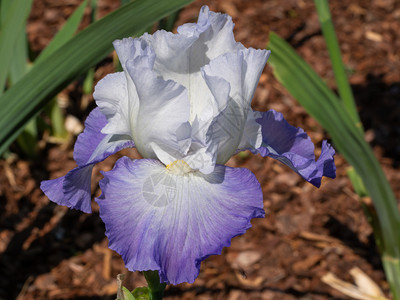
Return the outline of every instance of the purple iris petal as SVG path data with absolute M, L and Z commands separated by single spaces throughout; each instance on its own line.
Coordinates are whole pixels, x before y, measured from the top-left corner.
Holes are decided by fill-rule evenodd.
M 101 133 L 101 130 L 107 123 L 106 117 L 100 112 L 99 108 L 95 108 L 89 115 L 85 123 L 85 129 L 83 133 L 79 135 L 74 150 L 74 158 L 79 166 L 66 174 L 68 175 L 52 180 L 42 181 L 40 186 L 42 190 L 50 200 L 58 204 L 83 211 L 87 213 L 91 213 L 91 177 L 93 165 L 105 159 L 109 156 L 119 151 L 124 148 L 130 147 L 134 147 L 134 143 L 128 136 L 122 135 L 106 135 Z
M 174 174 L 157 160 L 148 159 L 134 160 L 124 157 L 116 162 L 113 170 L 105 172 L 100 184 L 103 194 L 96 200 L 100 207 L 100 215 L 106 226 L 106 234 L 109 239 L 109 247 L 122 255 L 126 266 L 129 270 L 158 270 L 162 281 L 174 284 L 185 282 L 193 282 L 198 275 L 201 261 L 212 254 L 220 254 L 223 247 L 230 245 L 230 241 L 233 237 L 244 233 L 251 225 L 250 220 L 255 217 L 264 217 L 262 192 L 259 183 L 253 174 L 247 169 L 233 168 L 217 165 L 213 173 L 206 175 L 199 172 L 190 172 L 183 175 Z
M 89 160 L 92 154 L 95 150 L 97 146 L 102 140 L 106 135 L 101 133 L 101 129 L 107 124 L 107 120 L 105 116 L 101 113 L 100 108 L 97 107 L 91 111 L 85 122 L 85 130 L 79 135 L 75 144 L 73 156 L 75 161 L 77 162 L 78 166 L 82 166 L 86 164 Z
M 336 169 L 333 157 L 336 151 L 325 141 L 323 141 L 321 154 L 318 160 L 315 162 L 314 146 L 309 136 L 305 133 L 303 129 L 293 127 L 283 118 L 282 114 L 273 110 L 266 111 L 268 112 L 261 113 L 261 117 L 256 120 L 262 127 L 262 138 L 263 142 L 261 147 L 256 150 L 263 156 L 269 156 L 280 161 L 288 166 L 316 187 L 320 186 L 322 176 L 336 178 Z

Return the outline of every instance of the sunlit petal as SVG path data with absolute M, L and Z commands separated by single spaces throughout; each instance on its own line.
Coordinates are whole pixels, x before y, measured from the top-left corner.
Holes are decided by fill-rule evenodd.
M 264 217 L 262 194 L 260 186 L 254 175 L 248 169 L 231 168 L 218 165 L 213 173 L 206 175 L 196 172 L 190 172 L 180 176 L 179 170 L 168 169 L 156 160 L 143 159 L 133 161 L 123 156 L 112 171 L 104 173 L 105 178 L 99 183 L 104 194 L 97 200 L 100 207 L 100 215 L 105 224 L 110 248 L 121 254 L 129 270 L 158 270 L 162 281 L 177 284 L 183 282 L 193 282 L 198 274 L 201 261 L 210 255 L 219 254 L 224 246 L 229 246 L 232 237 L 242 234 L 251 226 L 250 221 L 253 217 Z

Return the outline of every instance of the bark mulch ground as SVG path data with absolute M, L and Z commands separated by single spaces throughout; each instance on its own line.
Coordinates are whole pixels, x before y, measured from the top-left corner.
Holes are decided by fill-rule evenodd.
M 245 234 L 233 239 L 231 247 L 224 249 L 222 255 L 210 257 L 202 263 L 201 272 L 195 283 L 168 287 L 164 299 L 264 299 L 350 299 L 321 282 L 321 277 L 329 271 L 350 282 L 349 269 L 357 266 L 365 272 L 388 294 L 388 288 L 372 233 L 361 208 L 359 200 L 346 176 L 347 164 L 339 153 L 336 157 L 337 178 L 324 180 L 320 189 L 314 188 L 285 166 L 271 159 L 258 156 L 235 156 L 229 161 L 229 165 L 249 168 L 256 175 L 262 186 L 267 217 L 252 221 L 253 227 Z M 39 189 L 40 180 L 61 176 L 75 166 L 72 155 L 74 137 L 69 143 L 55 144 L 44 135 L 38 160 L 28 160 L 14 145 L 11 149 L 15 153 L 7 159 L 0 160 L 0 299 L 114 299 L 116 291 L 115 275 L 127 272 L 119 255 L 108 249 L 104 226 L 99 217 L 97 204 L 93 203 L 94 214 L 89 215 L 58 206 L 50 202 Z M 399 200 L 400 197 L 400 51 L 400 2 L 394 0 L 350 1 L 331 1 L 331 9 L 346 66 L 366 133 L 366 138 L 371 144 Z M 274 31 L 287 40 L 306 61 L 334 88 L 333 73 L 312 1 L 296 0 L 243 1 L 237 0 L 198 1 L 188 6 L 181 13 L 177 23 L 195 22 L 200 6 L 207 3 L 212 10 L 229 13 L 236 24 L 235 37 L 247 47 L 265 48 L 270 30 Z M 264 111 L 271 108 L 280 111 L 291 124 L 305 129 L 317 146 L 316 153 L 320 151 L 321 141 L 329 137 L 322 129 L 273 77 L 271 68 L 267 65 L 262 75 L 253 102 L 254 109 Z M 75 0 L 35 0 L 28 26 L 28 34 L 33 53 L 39 53 L 81 1 Z M 94 105 L 92 98 L 82 97 L 81 80 L 72 84 L 61 93 L 66 102 L 65 113 L 75 115 L 82 122 Z M 121 154 L 117 154 L 94 168 L 93 195 L 100 195 L 96 183 L 101 177 L 99 170 L 109 170 Z M 110 56 L 96 68 L 96 81 L 114 70 Z M 145 281 L 140 273 L 130 273 L 124 284 L 129 288 L 144 285 Z M 117 8 L 119 1 L 99 0 L 99 14 L 103 15 Z M 82 27 L 90 22 L 88 8 Z M 132 150 L 123 154 L 138 155 Z

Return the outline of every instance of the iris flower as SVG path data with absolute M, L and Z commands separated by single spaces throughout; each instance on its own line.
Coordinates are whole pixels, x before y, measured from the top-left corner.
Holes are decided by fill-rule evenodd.
M 192 283 L 198 275 L 201 261 L 211 255 L 220 253 L 223 247 L 229 246 L 232 238 L 245 232 L 251 226 L 250 219 L 264 217 L 262 190 L 256 178 L 248 169 L 223 166 L 238 151 L 246 150 L 281 161 L 315 186 L 320 186 L 322 176 L 335 178 L 334 149 L 324 140 L 319 160 L 315 160 L 313 144 L 303 129 L 291 127 L 277 111 L 257 112 L 252 110 L 250 104 L 260 76 L 271 51 L 247 48 L 234 40 L 232 19 L 228 15 L 211 12 L 206 6 L 201 8 L 197 23 L 185 24 L 179 27 L 177 35 L 163 30 L 136 38 L 117 40 L 113 43 L 124 71 L 108 75 L 96 85 L 94 96 L 97 106 L 86 119 L 84 132 L 78 136 L 74 150 L 74 158 L 78 166 L 60 178 L 42 182 L 41 188 L 52 201 L 87 213 L 91 213 L 91 177 L 93 165 L 124 148 L 135 147 L 144 159 L 120 158 L 111 171 L 103 173 L 104 177 L 99 183 L 103 194 L 96 200 L 100 208 L 100 216 L 105 224 L 110 247 L 121 255 L 127 268 L 132 271 L 158 270 L 161 281 L 175 284 L 186 282 Z

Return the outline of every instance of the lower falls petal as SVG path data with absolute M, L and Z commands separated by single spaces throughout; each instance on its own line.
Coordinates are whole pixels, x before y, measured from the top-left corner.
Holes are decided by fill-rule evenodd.
M 113 170 L 104 173 L 105 178 L 99 182 L 103 193 L 97 200 L 100 207 L 100 215 L 106 226 L 106 234 L 109 240 L 109 247 L 121 254 L 128 269 L 132 271 L 141 270 L 158 270 L 162 281 L 174 284 L 185 282 L 193 282 L 198 275 L 201 261 L 212 254 L 220 254 L 223 247 L 229 246 L 232 238 L 245 232 L 251 225 L 250 220 L 255 217 L 264 217 L 263 202 L 261 188 L 255 176 L 248 169 L 234 168 L 217 165 L 213 173 L 206 175 L 199 172 L 189 172 L 183 175 L 176 175 L 159 162 L 151 159 L 142 159 L 133 161 L 126 156 L 118 160 Z

